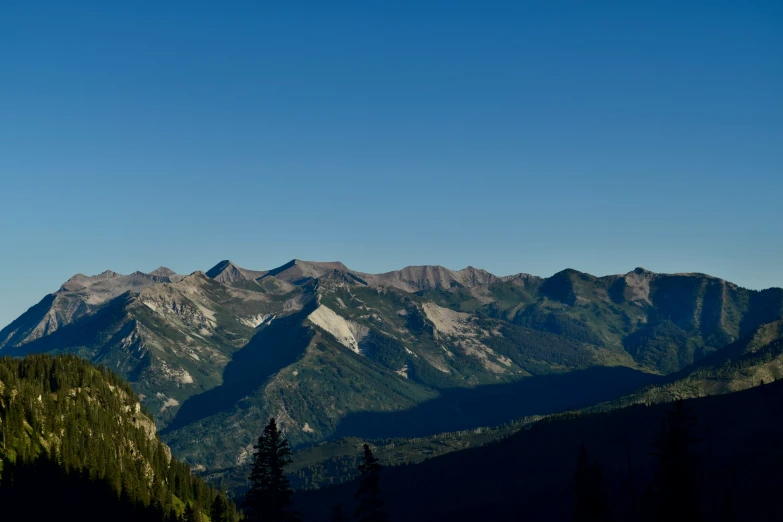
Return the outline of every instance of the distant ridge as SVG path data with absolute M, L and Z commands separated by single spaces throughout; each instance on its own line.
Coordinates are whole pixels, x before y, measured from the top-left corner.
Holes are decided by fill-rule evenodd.
M 274 277 L 291 284 L 300 284 L 305 281 L 330 276 L 341 275 L 360 284 L 365 284 L 373 287 L 388 286 L 409 292 L 446 289 L 460 287 L 468 288 L 517 279 L 541 279 L 524 273 L 500 277 L 483 270 L 471 266 L 456 271 L 437 265 L 409 266 L 399 270 L 376 274 L 361 272 L 350 269 L 341 262 L 317 262 L 294 259 L 278 267 L 268 270 L 250 270 L 240 267 L 228 260 L 221 261 L 206 272 L 207 276 L 222 283 L 230 283 L 270 277 Z
M 247 270 L 237 266 L 229 260 L 223 260 L 207 271 L 205 275 L 222 283 L 228 283 L 245 280 L 252 280 L 262 276 L 267 272 L 259 271 Z
M 176 279 L 183 276 L 178 275 L 176 272 L 164 266 L 161 266 L 156 269 L 148 273 L 148 275 L 172 279 Z
M 331 272 L 335 272 L 347 274 L 351 272 L 342 262 L 312 262 L 295 259 L 277 268 L 270 270 L 268 274 L 284 281 L 294 284 L 321 277 Z

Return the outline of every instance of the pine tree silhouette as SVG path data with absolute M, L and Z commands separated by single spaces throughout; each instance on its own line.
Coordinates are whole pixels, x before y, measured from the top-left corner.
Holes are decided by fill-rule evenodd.
M 211 522 L 233 522 L 238 518 L 226 495 L 225 491 L 218 491 L 214 498 L 210 510 L 210 514 Z
M 227 522 L 226 516 L 228 509 L 227 503 L 224 504 L 225 499 L 222 493 L 218 493 L 213 500 L 210 510 L 210 517 L 212 522 Z
M 591 463 L 584 443 L 582 443 L 580 449 L 574 480 L 574 504 L 573 517 L 575 522 L 596 522 L 606 520 L 607 505 L 604 484 L 603 470 L 597 462 Z
M 656 483 L 658 495 L 658 519 L 662 521 L 673 521 L 686 520 L 690 522 L 701 520 L 696 475 L 699 463 L 694 447 L 702 440 L 691 433 L 696 424 L 696 418 L 692 411 L 680 400 L 662 423 L 661 431 L 653 444 L 654 450 L 651 454 L 658 463 L 658 471 L 656 477 Z
M 293 492 L 289 480 L 285 474 L 285 466 L 292 462 L 290 457 L 292 453 L 288 441 L 281 436 L 274 418 L 271 419 L 258 439 L 254 454 L 254 461 L 250 476 L 251 487 L 246 496 L 244 503 L 249 520 L 263 522 L 279 522 L 299 520 L 298 514 L 287 510 L 292 504 L 291 496 Z
M 189 503 L 186 507 L 184 511 L 184 522 L 202 522 L 201 512 L 195 504 Z
M 724 495 L 722 512 L 723 516 L 723 522 L 735 522 L 736 518 L 733 499 L 733 491 L 731 485 L 726 487 Z
M 360 472 L 360 485 L 354 497 L 359 500 L 359 505 L 355 511 L 355 515 L 360 522 L 385 522 L 388 520 L 383 509 L 384 503 L 380 497 L 381 491 L 380 492 L 379 482 L 381 467 L 378 459 L 374 457 L 369 445 L 365 443 L 363 447 L 364 451 L 363 460 L 361 464 L 357 468 Z
M 342 507 L 339 503 L 335 505 L 333 510 L 332 515 L 330 522 L 348 522 L 348 518 L 345 515 Z

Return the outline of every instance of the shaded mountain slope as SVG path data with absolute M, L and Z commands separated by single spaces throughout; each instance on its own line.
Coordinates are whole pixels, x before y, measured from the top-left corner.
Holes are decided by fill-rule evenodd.
M 565 416 L 538 423 L 502 441 L 437 457 L 419 464 L 384 469 L 381 485 L 390 519 L 411 521 L 512 519 L 523 514 L 526 520 L 571 520 L 573 481 L 580 445 L 585 444 L 592 458 L 603 466 L 609 508 L 609 520 L 654 520 L 656 504 L 653 492 L 648 493 L 656 467 L 650 453 L 662 421 L 673 407 L 670 403 L 652 406 L 635 406 L 601 414 Z M 697 478 L 700 494 L 696 501 L 705 518 L 719 520 L 724 512 L 726 494 L 731 495 L 737 521 L 776 520 L 783 516 L 780 506 L 774 499 L 783 482 L 779 467 L 783 462 L 783 447 L 779 443 L 783 430 L 783 421 L 776 413 L 783 398 L 783 381 L 736 393 L 687 401 L 685 406 L 693 408 L 697 421 L 694 433 L 703 440 L 694 449 L 700 458 Z M 355 482 L 329 488 L 297 493 L 297 507 L 309 518 L 323 517 L 338 501 L 350 511 L 354 503 Z
M 242 348 L 235 352 L 231 360 L 224 368 L 222 384 L 205 392 L 189 398 L 182 406 L 166 430 L 168 432 L 231 408 L 240 400 L 253 393 L 275 374 L 292 364 L 303 355 L 314 335 L 312 331 L 302 327 L 303 313 L 306 317 L 309 310 L 304 310 L 274 322 L 262 329 Z
M 301 337 L 293 351 L 304 350 L 296 361 L 264 380 L 262 384 L 227 408 L 208 417 L 201 417 L 195 406 L 193 411 L 199 418 L 182 427 L 165 433 L 164 438 L 187 462 L 197 462 L 209 469 L 223 468 L 247 463 L 252 450 L 252 443 L 270 416 L 275 416 L 286 429 L 287 435 L 294 444 L 323 440 L 332 434 L 342 419 L 353 412 L 368 411 L 391 411 L 408 409 L 423 401 L 437 396 L 435 391 L 410 382 L 350 351 L 316 329 L 314 335 Z M 218 391 L 218 400 L 234 390 Z M 278 346 L 278 339 L 268 339 L 272 346 Z M 199 399 L 193 398 L 194 405 L 199 405 Z M 225 430 L 224 426 L 232 426 L 231 430 Z M 194 440 L 198 440 L 199 444 L 190 444 Z
M 765 382 L 771 382 L 783 378 L 783 321 L 777 321 L 760 326 L 753 333 L 706 357 L 677 373 L 670 375 L 660 383 L 641 389 L 629 395 L 605 404 L 598 404 L 589 410 L 597 411 L 635 404 L 647 404 L 735 392 L 751 388 Z

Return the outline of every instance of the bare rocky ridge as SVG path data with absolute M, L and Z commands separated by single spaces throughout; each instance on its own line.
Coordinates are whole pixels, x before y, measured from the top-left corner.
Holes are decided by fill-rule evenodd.
M 169 279 L 170 282 L 177 282 L 186 276 L 178 274 L 172 270 L 163 266 L 161 266 L 156 269 L 150 272 L 149 271 L 149 275 Z
M 208 271 L 207 275 L 221 282 L 233 282 L 241 280 L 275 278 L 293 284 L 301 284 L 309 280 L 327 277 L 343 277 L 346 281 L 373 287 L 392 287 L 408 292 L 414 292 L 434 289 L 439 290 L 461 287 L 485 286 L 503 281 L 534 278 L 527 274 L 518 274 L 510 276 L 498 277 L 484 270 L 470 267 L 455 271 L 439 266 L 411 266 L 395 271 L 379 274 L 372 274 L 351 270 L 340 262 L 317 262 L 294 259 L 282 266 L 268 271 L 247 270 L 239 267 L 228 261 L 223 261 Z
M 46 297 L 37 305 L 31 308 L 10 325 L 0 332 L 0 349 L 7 346 L 19 346 L 53 333 L 62 327 L 92 312 L 109 301 L 127 292 L 139 292 L 146 288 L 159 284 L 179 281 L 183 277 L 163 266 L 148 274 L 137 272 L 127 275 L 122 275 L 109 270 L 94 276 L 86 276 L 78 273 L 61 285 L 58 291 Z
M 377 275 L 361 274 L 364 279 L 372 286 L 390 286 L 408 292 L 413 292 L 429 290 L 440 290 L 458 287 L 469 287 L 492 284 L 498 282 L 499 278 L 483 270 L 470 267 L 457 271 L 452 270 L 439 266 L 411 266 L 400 270 Z
M 283 281 L 293 284 L 300 284 L 309 280 L 318 278 L 330 273 L 335 272 L 348 274 L 352 273 L 346 266 L 339 262 L 311 262 L 294 259 L 288 263 L 270 271 L 267 274 Z
M 208 277 L 222 283 L 230 283 L 238 281 L 246 281 L 253 280 L 266 274 L 262 271 L 247 270 L 237 266 L 227 259 L 217 264 L 206 273 Z

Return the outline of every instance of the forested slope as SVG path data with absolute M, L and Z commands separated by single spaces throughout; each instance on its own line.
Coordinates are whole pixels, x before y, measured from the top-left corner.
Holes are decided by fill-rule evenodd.
M 189 467 L 172 457 L 170 451 L 157 437 L 154 424 L 129 385 L 112 372 L 74 356 L 31 355 L 22 359 L 0 358 L 0 508 L 5 513 L 18 513 L 31 520 L 173 520 L 179 515 L 197 512 L 209 513 L 218 494 L 200 479 L 191 475 Z M 227 510 L 233 513 L 233 506 L 226 504 Z

